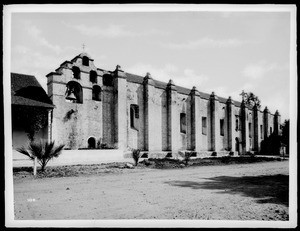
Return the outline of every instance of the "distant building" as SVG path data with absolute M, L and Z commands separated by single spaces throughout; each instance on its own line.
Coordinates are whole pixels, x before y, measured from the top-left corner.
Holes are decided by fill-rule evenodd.
M 12 126 L 12 139 L 13 149 L 19 148 L 22 146 L 26 146 L 30 140 L 38 140 L 42 139 L 47 140 L 50 136 L 51 127 L 48 126 L 49 120 L 47 119 L 51 118 L 51 111 L 53 110 L 54 106 L 51 101 L 47 94 L 38 82 L 34 76 L 14 73 L 11 73 L 11 92 Z
M 280 116 L 278 112 L 272 115 L 266 107 L 263 112 L 256 108 L 248 108 L 244 102 L 233 101 L 230 97 L 226 99 L 221 97 L 217 97 L 214 93 L 209 94 L 198 91 L 195 87 L 189 89 L 174 85 L 172 80 L 166 83 L 153 79 L 148 72 L 144 77 L 124 72 L 119 65 L 114 71 L 109 71 L 98 68 L 94 65 L 93 59 L 86 53 L 81 53 L 70 61 L 65 61 L 55 71 L 48 74 L 48 95 L 55 106 L 53 110 L 51 139 L 64 144 L 70 149 L 112 147 L 125 150 L 129 147 L 141 149 L 150 153 L 161 152 L 177 152 L 181 150 L 189 150 L 203 153 L 215 151 L 227 153 L 231 151 L 240 154 L 244 154 L 249 151 L 256 152 L 260 151 L 262 141 L 273 133 L 279 134 Z

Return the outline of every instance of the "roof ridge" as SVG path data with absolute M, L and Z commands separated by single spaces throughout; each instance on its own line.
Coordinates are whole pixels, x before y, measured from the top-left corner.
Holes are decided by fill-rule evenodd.
M 177 87 L 187 91 L 190 91 L 192 88 L 191 89 L 178 85 L 175 84 L 176 86 Z M 167 86 L 167 83 L 163 81 L 155 79 L 154 77 L 153 79 L 154 81 L 160 83 L 161 83 Z M 135 74 L 134 74 L 127 72 L 124 73 L 135 76 L 141 78 L 145 78 L 139 75 Z M 206 95 L 211 95 L 208 93 L 204 92 L 200 90 L 197 90 L 201 93 L 199 94 Z M 227 100 L 228 99 L 221 96 L 218 96 L 218 98 L 224 101 L 225 101 Z M 241 103 L 241 102 L 234 100 L 233 100 L 234 102 Z
M 11 72 L 11 74 L 17 75 L 21 75 L 25 76 L 36 77 L 34 75 L 26 74 L 14 72 Z

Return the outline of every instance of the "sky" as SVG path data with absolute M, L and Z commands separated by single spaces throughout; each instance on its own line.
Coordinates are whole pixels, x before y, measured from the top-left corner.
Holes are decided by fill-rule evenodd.
M 182 12 L 75 12 L 68 13 L 48 12 L 11 13 L 11 72 L 35 75 L 42 86 L 46 89 L 47 78 L 45 76 L 56 69 L 66 60 L 70 60 L 83 51 L 88 53 L 94 60 L 96 67 L 107 70 L 114 70 L 116 65 L 120 65 L 124 71 L 143 76 L 149 71 L 154 79 L 166 82 L 172 79 L 175 84 L 191 89 L 195 85 L 198 90 L 207 93 L 214 91 L 216 95 L 226 98 L 230 96 L 235 100 L 241 101 L 241 91 L 252 92 L 260 98 L 262 109 L 267 105 L 271 113 L 279 110 L 282 122 L 289 117 L 290 67 L 290 12 L 274 12 L 184 11 Z

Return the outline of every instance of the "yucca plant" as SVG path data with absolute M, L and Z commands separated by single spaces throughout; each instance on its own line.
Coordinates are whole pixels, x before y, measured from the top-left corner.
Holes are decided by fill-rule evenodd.
M 60 155 L 65 145 L 61 145 L 55 146 L 55 141 L 49 142 L 45 142 L 42 141 L 38 142 L 31 142 L 26 149 L 25 147 L 17 148 L 16 150 L 21 153 L 25 155 L 34 161 L 35 157 L 36 158 L 41 167 L 41 171 L 44 172 L 47 164 L 51 159 L 56 158 Z

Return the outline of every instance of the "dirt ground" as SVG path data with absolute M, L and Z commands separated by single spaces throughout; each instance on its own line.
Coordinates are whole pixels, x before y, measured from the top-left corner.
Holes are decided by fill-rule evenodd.
M 288 202 L 289 174 L 288 161 L 267 162 L 214 166 L 192 166 L 187 168 L 165 169 L 142 168 L 128 169 L 118 169 L 114 171 L 107 170 L 91 175 L 80 175 L 72 177 L 38 178 L 14 176 L 15 219 L 27 220 L 80 219 L 186 219 L 213 220 L 288 220 Z

